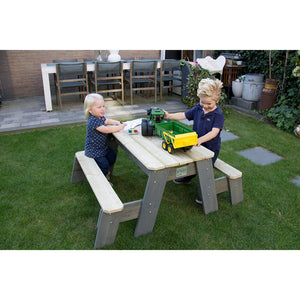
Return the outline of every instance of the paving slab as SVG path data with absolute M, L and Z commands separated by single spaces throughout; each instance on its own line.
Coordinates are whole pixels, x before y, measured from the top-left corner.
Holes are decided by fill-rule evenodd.
M 300 176 L 297 176 L 297 177 L 291 180 L 291 182 L 295 183 L 296 185 L 300 186 Z
M 266 165 L 274 163 L 282 159 L 283 158 L 261 147 L 255 147 L 255 148 L 238 151 L 239 154 L 255 163 L 259 165 Z
M 237 136 L 232 133 L 225 130 L 222 130 L 221 133 L 221 141 L 223 142 L 237 139 L 240 137 L 238 136 Z

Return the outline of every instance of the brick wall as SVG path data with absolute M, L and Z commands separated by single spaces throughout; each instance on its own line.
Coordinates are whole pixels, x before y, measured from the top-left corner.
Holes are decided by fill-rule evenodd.
M 50 63 L 54 60 L 75 59 L 82 61 L 85 59 L 95 59 L 99 54 L 99 50 L 21 50 L 0 50 L 0 78 L 2 85 L 4 95 L 7 100 L 17 98 L 43 95 L 43 90 L 41 70 L 41 63 Z M 129 58 L 133 57 L 137 58 L 146 57 L 160 57 L 160 50 L 120 50 L 119 53 L 122 58 Z M 53 76 L 50 78 L 52 93 L 54 94 Z
M 161 52 L 160 50 L 124 50 L 120 50 L 119 53 L 120 54 L 122 58 L 131 58 L 140 59 L 144 57 L 147 58 L 160 58 Z

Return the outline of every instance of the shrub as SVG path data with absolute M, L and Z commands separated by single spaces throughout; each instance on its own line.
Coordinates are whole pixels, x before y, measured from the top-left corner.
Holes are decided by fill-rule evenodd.
M 296 124 L 300 122 L 299 109 L 300 111 L 300 94 L 299 90 L 300 84 L 300 51 L 290 50 L 227 50 L 225 51 L 219 50 L 214 52 L 214 56 L 217 57 L 223 52 L 229 52 L 241 54 L 244 63 L 247 67 L 244 73 L 257 73 L 264 74 L 265 78 L 269 78 L 270 73 L 273 79 L 279 79 L 279 96 L 274 108 L 262 112 L 265 116 L 279 128 L 292 133 Z M 270 67 L 269 60 L 271 56 L 271 65 Z
M 300 104 L 297 105 L 297 102 L 292 98 L 287 95 L 288 96 L 282 95 L 281 95 L 275 107 L 265 111 L 264 115 L 279 128 L 283 130 L 288 132 L 293 133 L 295 127 L 300 121 Z M 292 94 L 295 91 L 291 91 Z
M 199 83 L 201 80 L 207 78 L 216 79 L 216 77 L 210 74 L 209 70 L 204 69 L 199 65 L 195 65 L 197 66 L 191 66 L 190 68 L 190 72 L 188 76 L 187 89 L 187 98 L 182 101 L 190 107 L 196 106 L 195 105 L 200 102 L 199 101 L 199 97 L 197 95 L 197 91 Z M 222 107 L 224 100 L 226 97 L 225 93 L 222 89 L 221 101 L 220 99 L 219 105 Z
M 282 86 L 281 94 L 274 108 L 265 111 L 264 115 L 265 114 L 269 120 L 273 122 L 277 127 L 291 133 L 293 133 L 295 126 L 300 123 L 300 95 L 299 91 L 300 81 L 299 72 L 300 56 L 300 52 L 295 52 L 294 50 L 295 54 L 291 59 L 291 65 L 287 79 L 287 85 Z

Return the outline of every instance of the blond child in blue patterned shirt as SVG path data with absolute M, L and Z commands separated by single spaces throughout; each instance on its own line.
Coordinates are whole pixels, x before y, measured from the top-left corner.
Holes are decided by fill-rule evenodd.
M 107 141 L 107 134 L 111 133 L 118 132 L 123 129 L 127 125 L 116 120 L 108 119 L 104 116 L 106 111 L 103 96 L 98 94 L 93 93 L 87 95 L 84 102 L 84 109 L 85 117 L 87 121 L 87 128 L 85 146 L 85 155 L 88 157 L 94 158 L 99 167 L 102 171 L 105 176 L 109 176 L 109 171 L 112 166 L 116 160 L 116 155 L 114 151 L 108 146 Z M 106 126 L 108 125 L 115 125 L 113 126 Z

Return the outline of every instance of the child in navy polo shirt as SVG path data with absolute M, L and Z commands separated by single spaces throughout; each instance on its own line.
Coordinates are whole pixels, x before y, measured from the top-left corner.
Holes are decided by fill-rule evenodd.
M 192 108 L 184 113 L 184 112 L 170 114 L 165 111 L 165 118 L 169 119 L 180 120 L 186 119 L 193 120 L 193 129 L 198 135 L 197 147 L 198 146 L 202 145 L 215 153 L 212 159 L 214 165 L 219 153 L 221 145 L 221 141 L 220 134 L 224 124 L 224 116 L 222 111 L 217 104 L 220 100 L 222 87 L 223 85 L 221 81 L 217 79 L 216 80 L 210 79 L 202 79 L 199 84 L 197 92 L 197 96 L 200 98 L 200 102 Z M 193 175 L 173 180 L 176 183 L 181 184 L 186 183 L 184 184 L 190 183 L 191 179 L 196 175 Z
M 107 134 L 117 132 L 123 129 L 127 125 L 118 121 L 110 119 L 105 119 L 105 109 L 104 100 L 102 96 L 98 94 L 93 93 L 86 95 L 84 103 L 84 109 L 85 117 L 87 121 L 87 128 L 85 146 L 85 154 L 87 157 L 94 158 L 99 167 L 102 171 L 105 176 L 109 177 L 109 173 L 110 169 L 116 161 L 116 155 L 114 151 L 108 146 L 107 141 Z M 116 125 L 114 126 L 105 126 L 107 125 Z

